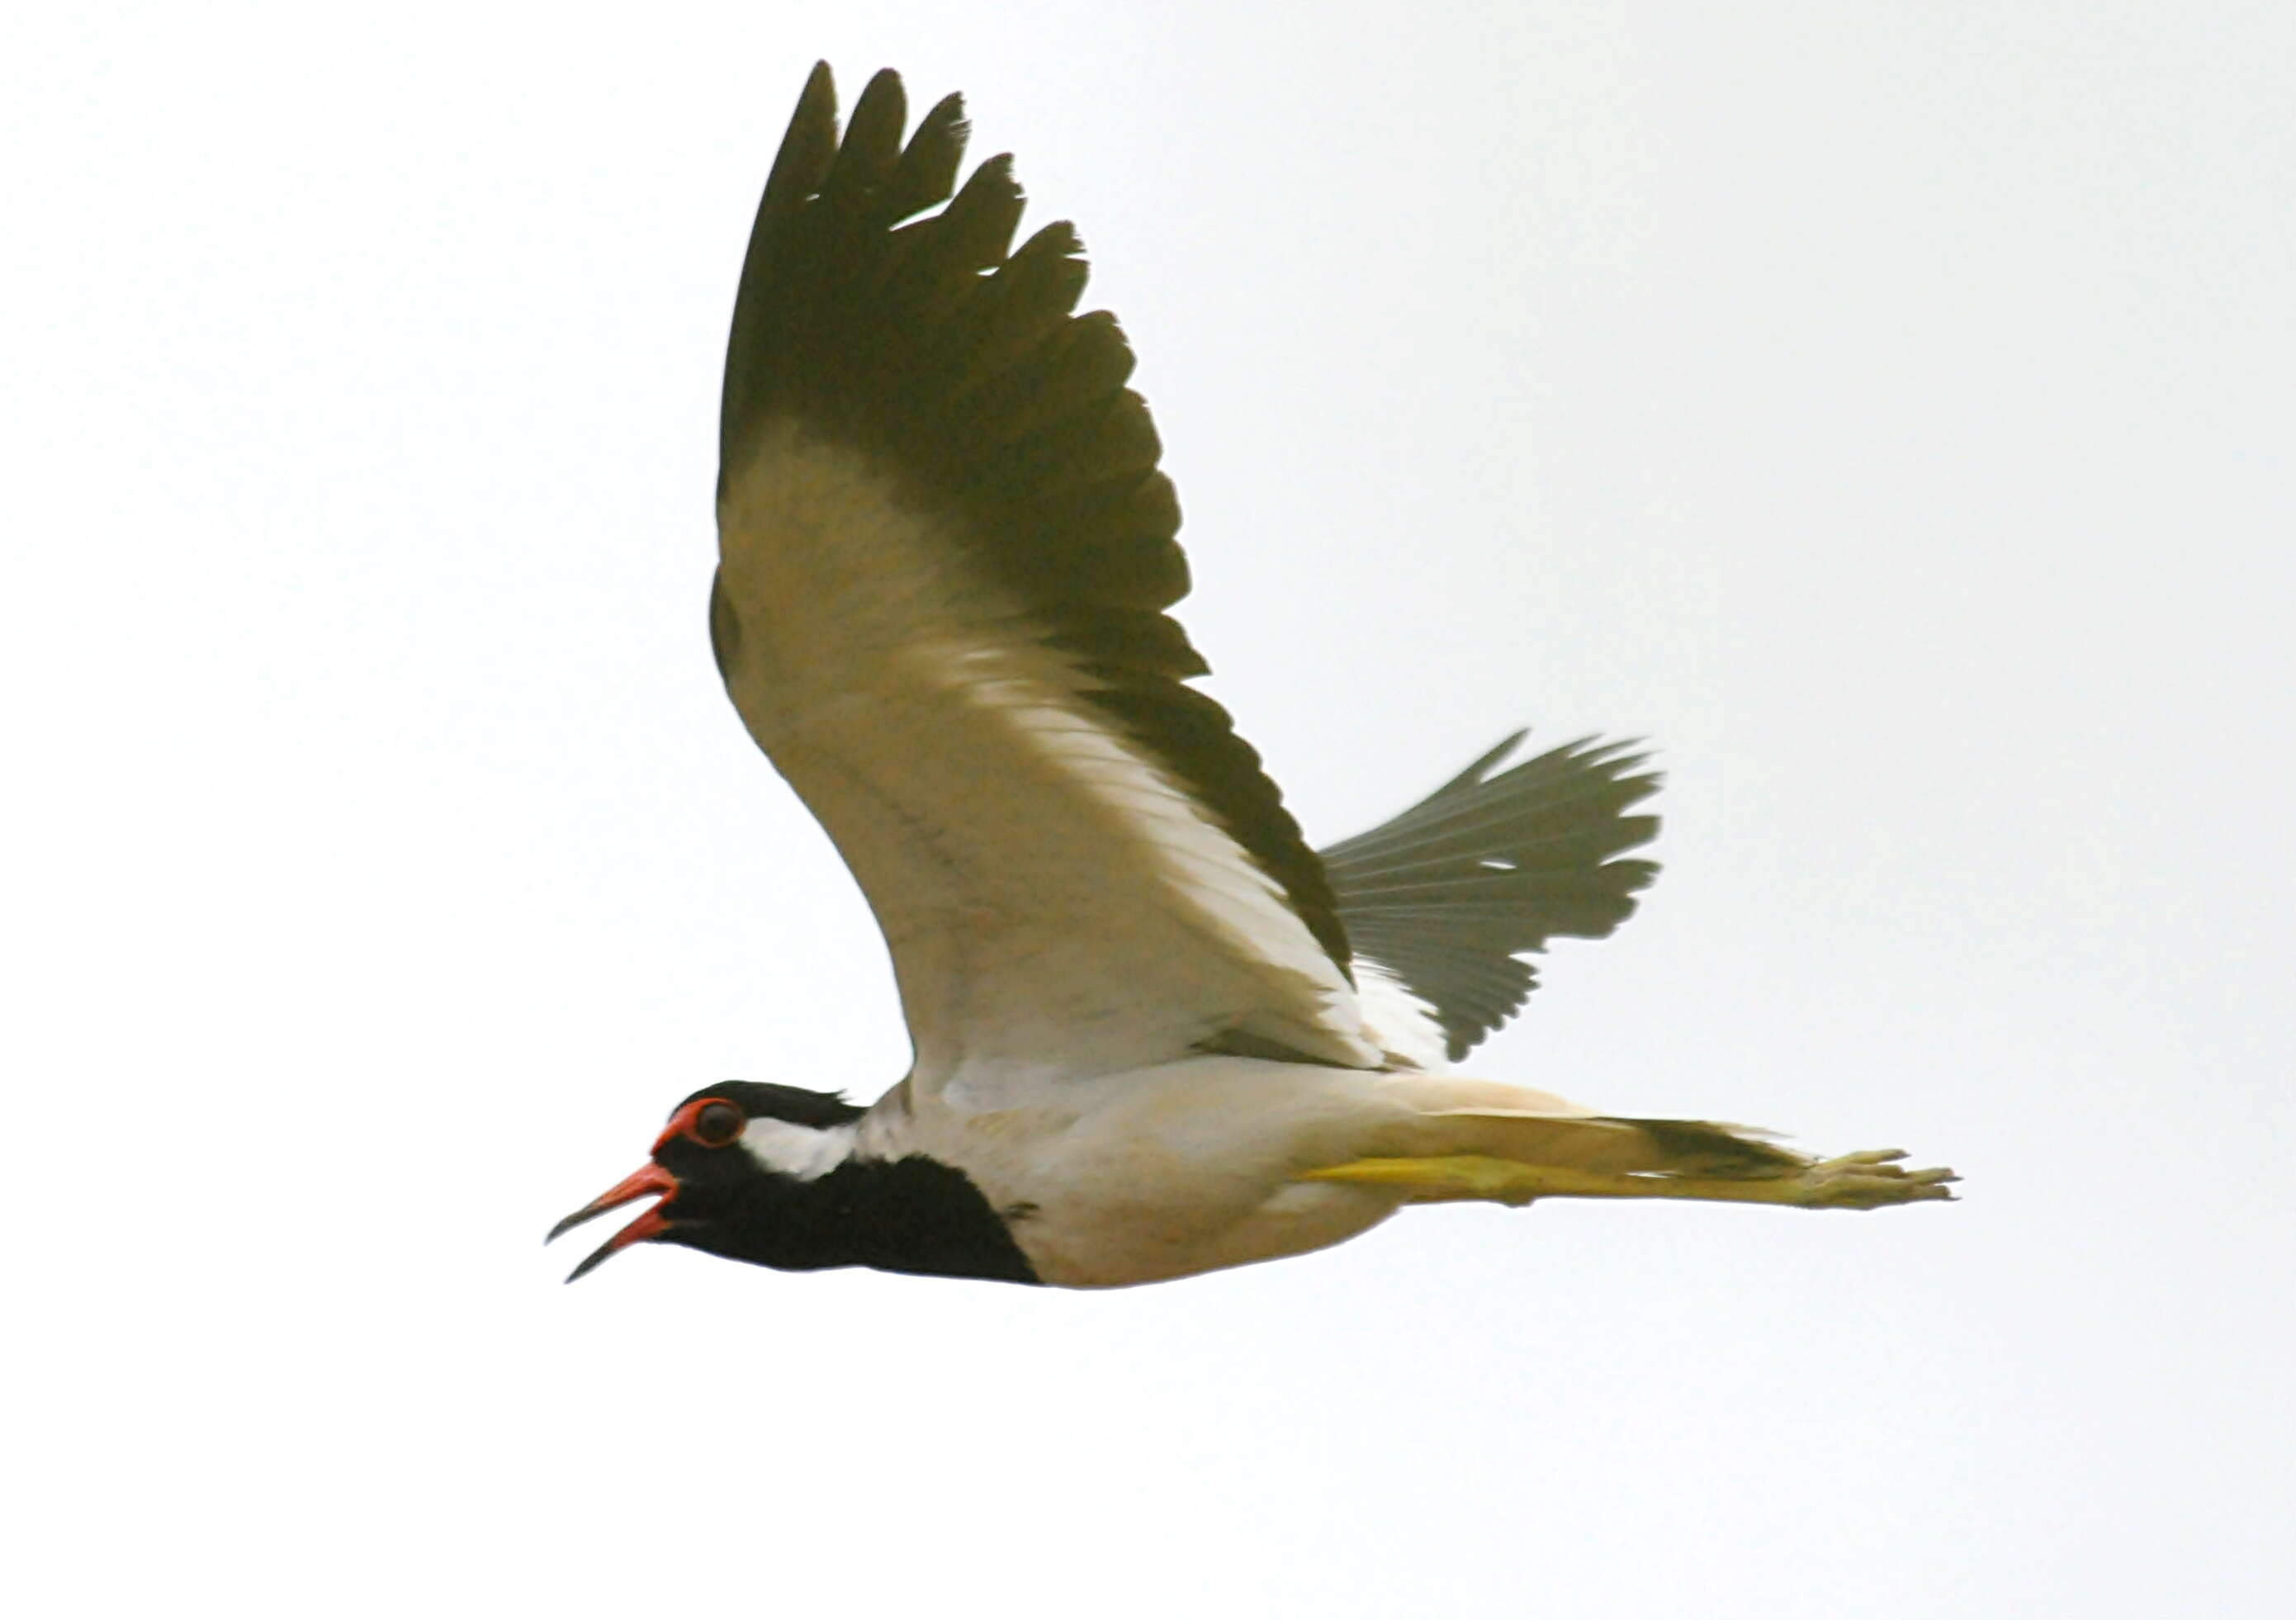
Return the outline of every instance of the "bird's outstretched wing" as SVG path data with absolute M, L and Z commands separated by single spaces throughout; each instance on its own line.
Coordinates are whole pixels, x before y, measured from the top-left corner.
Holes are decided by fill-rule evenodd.
M 825 64 L 809 80 L 764 193 L 737 293 L 725 383 L 718 497 L 721 559 L 709 615 L 720 672 L 749 730 L 824 825 L 857 876 L 888 939 L 915 1050 L 913 1085 L 960 1089 L 988 1107 L 1036 1079 L 1104 1073 L 1172 1059 L 1220 1039 L 1267 1043 L 1327 1063 L 1374 1065 L 1347 974 L 1348 943 L 1322 867 L 1222 708 L 1183 683 L 1206 668 L 1166 609 L 1187 590 L 1176 501 L 1144 401 L 1126 386 L 1133 357 L 1111 316 L 1072 314 L 1087 277 L 1075 232 L 1054 223 L 1011 249 L 1022 201 L 1005 158 L 992 158 L 954 190 L 967 130 L 955 96 L 933 107 L 907 138 L 900 80 L 882 72 L 866 86 L 840 139 Z
M 1426 1040 L 1454 1062 L 1521 1008 L 1535 983 L 1535 970 L 1519 956 L 1542 950 L 1553 936 L 1607 936 L 1635 910 L 1634 895 L 1653 879 L 1655 862 L 1612 858 L 1654 837 L 1659 818 L 1627 812 L 1660 786 L 1631 744 L 1581 739 L 1491 774 L 1527 735 L 1517 731 L 1420 802 L 1378 827 L 1321 851 L 1368 993 L 1375 968 L 1391 972 L 1432 1024 Z M 1381 1035 L 1391 1048 L 1414 1052 L 1409 1016 L 1382 1003 L 1377 1012 Z

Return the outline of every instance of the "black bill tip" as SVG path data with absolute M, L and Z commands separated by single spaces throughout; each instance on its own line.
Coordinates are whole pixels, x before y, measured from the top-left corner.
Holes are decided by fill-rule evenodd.
M 575 1212 L 562 1219 L 552 1227 L 545 1238 L 545 1247 L 568 1232 L 606 1213 L 604 1208 L 594 1205 Z
M 567 1285 L 578 1280 L 595 1269 L 624 1246 L 617 1239 L 610 1239 L 580 1262 L 563 1280 Z

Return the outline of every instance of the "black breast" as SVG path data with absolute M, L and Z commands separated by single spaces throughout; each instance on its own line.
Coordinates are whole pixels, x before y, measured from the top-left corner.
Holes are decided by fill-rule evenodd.
M 839 1206 L 835 1218 L 865 1248 L 854 1262 L 882 1271 L 1030 1283 L 1040 1281 L 1013 1237 L 1010 1225 L 968 1176 L 955 1168 L 921 1155 L 897 1161 L 850 1160 L 813 1184 Z
M 1007 1221 L 964 1172 L 927 1156 L 914 1155 L 897 1161 L 852 1159 L 816 1179 L 745 1178 L 738 1191 L 738 1207 L 715 1218 L 672 1228 L 670 1240 L 722 1255 L 783 1270 L 806 1271 L 860 1265 L 886 1271 L 1036 1284 L 1040 1281 L 1016 1243 Z

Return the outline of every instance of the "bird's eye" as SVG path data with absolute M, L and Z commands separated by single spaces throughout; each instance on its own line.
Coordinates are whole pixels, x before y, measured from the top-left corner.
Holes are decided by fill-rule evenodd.
M 741 1136 L 746 1122 L 746 1116 L 742 1110 L 729 1102 L 714 1100 L 704 1103 L 696 1112 L 692 1129 L 693 1136 L 703 1145 L 715 1147 L 729 1145 Z

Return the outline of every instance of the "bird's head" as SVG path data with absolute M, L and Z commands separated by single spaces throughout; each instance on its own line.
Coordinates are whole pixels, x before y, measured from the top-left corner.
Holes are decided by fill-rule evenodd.
M 673 1110 L 644 1166 L 554 1227 L 546 1242 L 609 1211 L 651 1196 L 660 1200 L 586 1258 L 566 1279 L 572 1282 L 625 1248 L 644 1242 L 667 1242 L 769 1265 L 808 1267 L 816 1246 L 802 1240 L 812 1203 L 804 1190 L 850 1158 L 856 1122 L 865 1111 L 837 1096 L 774 1084 L 729 1081 L 695 1092 Z

